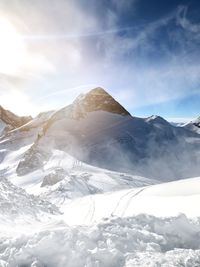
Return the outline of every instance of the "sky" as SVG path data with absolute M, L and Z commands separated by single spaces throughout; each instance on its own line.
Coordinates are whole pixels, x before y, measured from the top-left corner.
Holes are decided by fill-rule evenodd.
M 46 110 L 58 109 L 71 103 L 77 95 L 98 86 L 103 87 L 133 115 L 141 117 L 146 117 L 155 114 L 168 118 L 192 118 L 200 116 L 200 0 L 194 0 L 100 0 L 29 0 L 0 0 L 0 105 L 20 115 L 35 115 Z

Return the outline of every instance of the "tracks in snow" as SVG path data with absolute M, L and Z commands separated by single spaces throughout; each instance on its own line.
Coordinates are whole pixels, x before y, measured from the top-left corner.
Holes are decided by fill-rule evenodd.
M 116 216 L 123 217 L 128 209 L 133 199 L 146 189 L 150 187 L 151 186 L 147 186 L 145 187 L 138 189 L 140 190 L 135 189 L 135 188 L 130 190 L 121 196 L 118 201 L 112 212 L 109 214 L 112 216 Z M 89 201 L 89 206 L 86 214 L 84 220 L 85 223 L 90 222 L 88 223 L 93 223 L 95 218 L 96 205 L 95 204 L 95 199 L 94 195 L 91 195 Z
M 122 218 L 125 214 L 125 213 L 127 210 L 133 198 L 140 194 L 140 193 L 146 189 L 147 188 L 143 188 L 141 189 L 132 195 L 128 200 L 125 206 L 125 209 L 124 207 L 122 214 L 121 212 L 121 216 Z
M 88 211 L 86 214 L 85 218 L 84 219 L 85 224 L 87 221 L 92 222 L 94 218 L 95 210 L 95 202 L 93 196 L 90 196 L 90 203 Z

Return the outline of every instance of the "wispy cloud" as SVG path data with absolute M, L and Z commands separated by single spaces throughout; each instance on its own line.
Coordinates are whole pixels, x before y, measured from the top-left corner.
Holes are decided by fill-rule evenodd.
M 187 17 L 188 11 L 188 7 L 186 6 L 179 6 L 177 14 L 177 22 L 181 27 L 187 31 L 194 33 L 200 33 L 200 24 L 195 24 L 191 22 L 190 21 Z M 194 34 L 193 37 L 196 37 Z
M 130 9 L 137 13 L 137 6 L 140 2 L 136 0 L 124 1 L 111 0 L 105 5 L 104 1 L 92 1 L 90 6 L 84 6 L 80 0 L 70 1 L 59 0 L 55 1 L 15 1 L 8 1 L 0 2 L 1 15 L 10 20 L 19 32 L 26 45 L 28 54 L 27 62 L 21 70 L 19 76 L 25 80 L 21 83 L 15 83 L 11 80 L 2 84 L 1 88 L 9 88 L 8 83 L 28 96 L 36 107 L 39 100 L 44 99 L 44 105 L 40 105 L 41 109 L 52 109 L 64 104 L 63 93 L 66 97 L 66 104 L 73 100 L 73 97 L 88 88 L 81 85 L 101 85 L 107 89 L 128 108 L 144 106 L 155 103 L 159 103 L 182 97 L 188 94 L 198 93 L 200 82 L 200 73 L 199 44 L 199 38 L 200 25 L 191 23 L 187 15 L 187 6 L 179 7 L 171 13 L 155 21 L 138 23 L 133 19 L 131 24 L 123 26 L 120 22 L 121 16 L 126 16 Z M 73 95 L 71 88 L 75 88 Z M 7 90 L 7 96 L 11 91 Z M 32 108 L 26 110 L 32 112 Z
M 186 21 L 186 7 L 181 7 L 165 17 L 144 26 L 136 34 L 134 38 L 132 35 L 121 36 L 114 34 L 112 39 L 106 39 L 106 53 L 108 68 L 114 70 L 113 77 L 118 77 L 117 73 L 120 73 L 119 79 L 113 83 L 119 91 L 116 94 L 129 108 L 164 102 L 196 93 L 200 93 L 199 89 L 200 81 L 200 71 L 199 53 L 199 49 L 196 36 L 192 38 L 189 34 L 191 30 L 196 32 L 198 28 L 197 25 L 191 24 L 188 19 Z M 157 37 L 162 30 L 166 31 L 163 41 Z M 171 49 L 170 45 L 163 43 L 168 42 L 174 45 L 174 49 Z M 182 18 L 180 12 L 183 8 L 184 14 Z M 167 29 L 169 25 L 173 25 L 170 31 Z M 123 56 L 129 58 L 127 62 L 126 58 L 123 61 Z M 155 44 L 159 41 L 159 45 Z M 113 88 L 111 81 L 111 88 Z

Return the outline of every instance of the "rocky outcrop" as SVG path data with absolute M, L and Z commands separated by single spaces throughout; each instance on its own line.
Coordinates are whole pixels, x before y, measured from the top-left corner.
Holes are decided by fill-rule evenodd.
M 42 181 L 41 187 L 50 186 L 55 184 L 59 182 L 65 178 L 66 174 L 64 170 L 64 169 L 57 167 L 57 168 L 43 178 L 43 183 Z
M 16 172 L 18 176 L 22 176 L 30 173 L 36 170 L 41 169 L 43 168 L 44 162 L 45 162 L 49 159 L 50 155 L 50 153 L 47 153 L 49 152 L 42 149 L 40 149 L 34 144 L 30 149 L 26 151 L 23 158 L 21 159 L 16 169 Z
M 86 113 L 90 112 L 99 111 L 104 111 L 108 112 L 125 116 L 131 116 L 129 112 L 120 104 L 108 93 L 103 89 L 99 87 L 98 87 L 85 94 L 80 95 L 74 102 L 73 105 L 73 114 L 75 118 L 84 117 Z

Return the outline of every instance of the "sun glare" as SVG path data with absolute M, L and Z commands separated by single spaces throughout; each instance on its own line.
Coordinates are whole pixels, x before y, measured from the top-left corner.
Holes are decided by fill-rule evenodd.
M 1 18 L 0 19 L 0 73 L 11 74 L 13 74 L 17 72 L 23 64 L 25 57 L 26 52 L 25 45 L 17 32 L 13 26 L 8 20 Z

